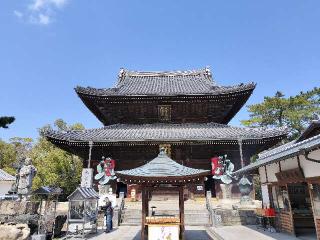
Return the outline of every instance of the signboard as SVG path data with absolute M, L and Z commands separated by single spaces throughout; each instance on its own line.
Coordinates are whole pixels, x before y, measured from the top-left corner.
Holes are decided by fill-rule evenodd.
M 151 240 L 169 240 L 167 239 L 174 240 L 179 240 L 179 225 L 148 225 L 148 239 Z
M 90 188 L 93 186 L 93 169 L 91 168 L 84 168 L 82 171 L 81 183 L 81 187 Z
M 198 185 L 197 187 L 197 191 L 202 191 L 203 190 L 203 186 L 202 185 Z

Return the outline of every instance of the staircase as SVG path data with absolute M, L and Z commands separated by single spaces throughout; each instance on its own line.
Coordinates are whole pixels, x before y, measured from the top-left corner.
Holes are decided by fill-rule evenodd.
M 206 226 L 210 225 L 210 216 L 205 204 L 205 200 L 201 201 L 187 200 L 185 203 L 185 225 L 196 226 Z M 142 215 L 141 206 L 141 202 L 126 202 L 121 218 L 120 225 L 132 226 L 136 226 L 141 225 L 141 213 Z M 153 201 L 155 200 L 149 202 L 149 207 L 156 206 L 156 215 L 173 215 L 178 216 L 179 214 L 178 205 L 177 201 L 173 200 L 159 201 Z M 151 209 L 149 215 L 151 215 Z

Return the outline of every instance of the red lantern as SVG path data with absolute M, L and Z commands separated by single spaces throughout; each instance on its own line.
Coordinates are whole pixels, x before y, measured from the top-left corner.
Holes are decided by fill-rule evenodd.
M 212 171 L 212 175 L 222 175 L 222 171 L 217 170 L 222 168 L 221 164 L 219 162 L 219 157 L 214 157 L 212 158 L 211 159 Z

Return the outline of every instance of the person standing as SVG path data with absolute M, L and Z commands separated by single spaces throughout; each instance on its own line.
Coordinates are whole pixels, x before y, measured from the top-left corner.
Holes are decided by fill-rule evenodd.
M 112 223 L 113 211 L 112 204 L 108 197 L 106 197 L 105 200 L 106 205 L 105 206 L 104 213 L 106 221 L 106 228 L 105 232 L 107 233 L 111 231 L 112 229 Z

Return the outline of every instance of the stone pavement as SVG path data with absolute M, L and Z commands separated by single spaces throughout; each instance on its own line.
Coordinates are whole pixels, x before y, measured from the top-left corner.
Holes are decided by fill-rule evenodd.
M 100 229 L 97 235 L 89 235 L 88 234 L 87 239 L 94 240 L 140 240 L 140 226 L 121 226 L 117 229 L 116 229 L 109 233 L 105 233 L 101 230 Z M 185 236 L 185 240 L 212 240 L 208 235 L 206 232 L 205 228 L 200 226 L 186 226 Z
M 264 231 L 256 226 L 245 226 L 239 225 L 237 226 L 228 226 L 213 228 L 208 228 L 210 234 L 214 239 L 221 240 L 237 240 L 241 239 L 268 240 L 302 240 L 300 239 L 307 240 L 316 240 L 316 237 L 312 236 L 299 237 L 298 239 L 297 237 L 284 233 L 272 233 L 268 231 Z

